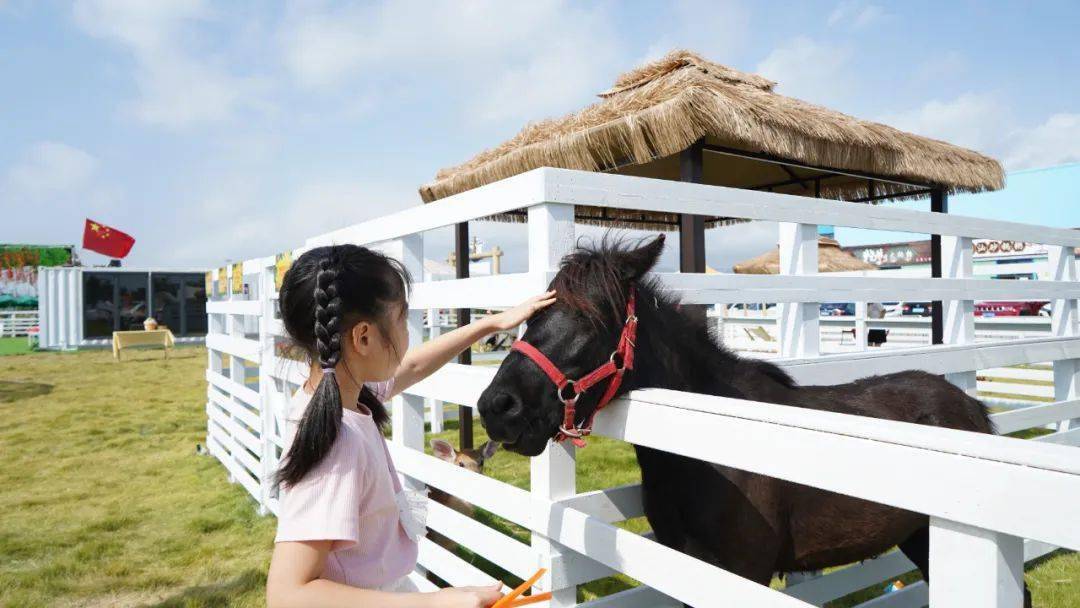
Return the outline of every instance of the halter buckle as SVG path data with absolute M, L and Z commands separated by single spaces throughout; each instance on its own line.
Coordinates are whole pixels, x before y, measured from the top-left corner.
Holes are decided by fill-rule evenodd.
M 609 360 L 615 367 L 616 372 L 621 372 L 625 370 L 626 366 L 625 355 L 616 350 L 610 354 Z M 619 363 L 616 363 L 616 356 L 619 356 Z M 632 341 L 631 343 L 632 347 L 633 345 Z

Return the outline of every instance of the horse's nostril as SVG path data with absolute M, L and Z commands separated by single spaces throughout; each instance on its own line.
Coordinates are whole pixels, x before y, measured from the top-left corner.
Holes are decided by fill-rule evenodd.
M 500 393 L 493 396 L 489 403 L 489 410 L 492 415 L 503 416 L 512 415 L 518 413 L 520 409 L 518 400 L 510 394 Z

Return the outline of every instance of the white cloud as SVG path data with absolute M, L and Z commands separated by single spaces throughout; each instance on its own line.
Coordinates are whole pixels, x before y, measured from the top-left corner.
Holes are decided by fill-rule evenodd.
M 73 7 L 74 21 L 88 34 L 120 44 L 132 54 L 136 63 L 135 78 L 140 96 L 130 104 L 130 111 L 139 120 L 147 124 L 176 129 L 198 124 L 218 122 L 231 117 L 241 106 L 257 104 L 256 98 L 264 84 L 258 77 L 235 75 L 227 69 L 225 59 L 215 59 L 212 52 L 200 52 L 201 39 L 194 33 L 192 25 L 203 25 L 214 20 L 215 16 L 203 0 L 156 0 L 152 3 L 133 0 L 79 0 Z
M 993 154 L 1000 148 L 1003 126 L 1012 123 L 1008 108 L 995 96 L 988 94 L 965 93 L 953 99 L 946 101 L 932 100 L 915 109 L 883 117 L 880 121 L 897 128 L 962 146 Z
M 392 82 L 411 93 L 432 96 L 441 89 L 457 92 L 469 117 L 484 120 L 523 121 L 570 109 L 585 97 L 602 89 L 607 76 L 613 77 L 618 65 L 618 37 L 604 8 L 585 7 L 560 0 L 520 3 L 480 0 L 468 3 L 445 0 L 433 2 L 410 1 L 333 9 L 296 9 L 283 21 L 283 61 L 297 83 L 304 87 L 325 93 L 380 81 Z
M 20 197 L 26 200 L 41 200 L 51 196 L 69 194 L 86 186 L 97 169 L 98 160 L 85 151 L 63 143 L 55 142 L 39 142 L 31 147 L 17 164 L 9 168 L 3 181 L 5 190 L 11 197 Z
M 1032 128 L 1015 130 L 1011 135 L 1008 149 L 1005 151 L 1004 162 L 1011 169 L 1018 169 L 1049 166 L 1080 161 L 1080 113 L 1059 113 L 1051 116 L 1043 123 Z
M 845 0 L 840 2 L 828 17 L 827 22 L 828 26 L 844 26 L 854 29 L 861 29 L 882 21 L 888 18 L 889 14 L 879 5 L 863 2 L 859 0 Z
M 849 96 L 854 80 L 850 74 L 851 49 L 845 46 L 837 46 L 819 42 L 804 36 L 799 36 L 774 49 L 756 68 L 756 72 L 778 82 L 778 92 L 823 105 L 835 104 Z
M 933 100 L 914 110 L 883 117 L 882 122 L 916 133 L 980 151 L 1001 160 L 1009 170 L 1056 165 L 1080 160 L 1080 113 L 1059 113 L 1034 126 L 1021 124 L 1007 105 L 995 95 L 968 92 L 948 101 Z

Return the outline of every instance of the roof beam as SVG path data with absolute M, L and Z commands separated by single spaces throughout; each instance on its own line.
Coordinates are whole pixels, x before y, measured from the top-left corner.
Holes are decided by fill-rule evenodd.
M 878 181 L 918 188 L 930 188 L 928 184 L 922 184 L 891 177 L 853 170 L 814 166 L 783 159 L 769 154 L 753 152 L 710 144 L 704 144 L 703 149 L 708 152 L 757 160 L 790 167 L 818 171 L 862 179 L 872 179 Z

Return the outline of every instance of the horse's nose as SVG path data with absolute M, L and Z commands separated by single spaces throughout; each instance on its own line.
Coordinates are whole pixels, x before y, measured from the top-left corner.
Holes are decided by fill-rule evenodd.
M 486 418 L 493 417 L 497 417 L 502 419 L 514 417 L 522 413 L 522 408 L 520 400 L 508 393 L 499 392 L 489 396 L 478 404 L 478 408 L 482 417 Z

